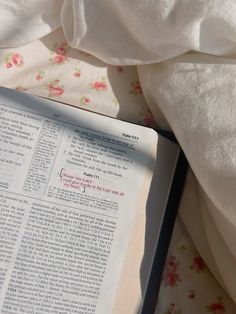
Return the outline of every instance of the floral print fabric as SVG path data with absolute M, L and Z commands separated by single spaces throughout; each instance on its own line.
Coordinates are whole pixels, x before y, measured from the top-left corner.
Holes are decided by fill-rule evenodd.
M 148 126 L 155 126 L 155 121 L 145 101 L 137 72 L 135 67 L 111 66 L 107 65 L 86 53 L 69 47 L 65 42 L 63 33 L 60 29 L 41 39 L 22 47 L 0 50 L 0 85 L 7 87 L 60 101 L 71 105 L 128 121 Z M 156 314 L 200 314 L 204 313 L 225 314 L 231 314 L 236 313 L 235 305 L 216 281 L 209 271 L 202 258 L 198 255 L 179 218 L 176 223 L 163 274 L 162 283 L 156 310 Z
M 138 80 L 137 71 L 135 67 L 109 66 L 99 60 L 84 52 L 69 47 L 66 42 L 62 30 L 59 29 L 51 34 L 39 40 L 25 46 L 14 49 L 5 49 L 0 51 L 1 62 L 0 67 L 1 74 L 0 79 L 0 84 L 7 87 L 56 100 L 106 115 L 148 126 L 154 126 L 155 122 L 143 96 L 141 86 Z
M 171 243 L 166 261 L 156 310 L 156 314 L 205 314 L 209 313 L 218 314 L 232 314 L 236 313 L 236 306 L 221 287 L 212 275 L 202 259 L 194 247 L 179 217 L 178 217 L 176 221 Z

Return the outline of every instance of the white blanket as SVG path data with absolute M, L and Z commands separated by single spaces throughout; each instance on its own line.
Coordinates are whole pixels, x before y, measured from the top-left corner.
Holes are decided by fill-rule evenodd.
M 236 266 L 236 246 L 235 242 L 236 230 L 236 115 L 236 61 L 234 57 L 236 50 L 236 2 L 232 0 L 167 0 L 157 1 L 129 0 L 103 1 L 81 0 L 49 1 L 27 1 L 8 1 L 0 0 L 0 10 L 2 26 L 0 30 L 0 47 L 9 47 L 21 45 L 40 37 L 62 24 L 68 43 L 72 46 L 93 54 L 107 63 L 118 64 L 139 64 L 139 75 L 145 96 L 154 114 L 158 117 L 160 126 L 172 129 L 185 152 L 193 171 L 194 176 L 190 171 L 181 207 L 181 214 L 187 228 L 195 244 L 218 280 L 236 302 L 235 270 Z

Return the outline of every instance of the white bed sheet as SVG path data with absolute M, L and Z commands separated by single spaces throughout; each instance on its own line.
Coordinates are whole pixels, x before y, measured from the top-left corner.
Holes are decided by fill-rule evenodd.
M 136 66 L 109 66 L 88 54 L 78 50 L 70 48 L 66 43 L 62 30 L 58 29 L 40 40 L 36 40 L 29 44 L 16 48 L 0 50 L 0 85 L 33 94 L 54 99 L 69 104 L 124 120 L 154 127 L 155 121 L 145 100 L 139 81 Z M 176 223 L 164 271 L 162 284 L 156 314 L 199 314 L 203 313 L 230 314 L 236 313 L 235 305 L 213 276 L 196 250 L 183 225 L 180 217 L 178 217 Z M 194 196 L 189 197 L 188 190 L 185 190 L 184 198 L 188 200 L 189 207 L 194 201 Z M 194 175 L 189 170 L 188 177 L 189 181 L 193 180 Z

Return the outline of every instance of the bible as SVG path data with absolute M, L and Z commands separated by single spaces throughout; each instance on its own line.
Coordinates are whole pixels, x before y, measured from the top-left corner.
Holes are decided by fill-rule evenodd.
M 0 87 L 0 297 L 0 308 L 2 314 L 19 314 L 26 313 L 43 314 L 47 313 L 108 314 L 151 313 L 154 309 L 164 261 L 179 200 L 186 170 L 186 164 L 178 145 L 166 139 L 152 129 L 121 121 L 52 101 L 6 89 Z

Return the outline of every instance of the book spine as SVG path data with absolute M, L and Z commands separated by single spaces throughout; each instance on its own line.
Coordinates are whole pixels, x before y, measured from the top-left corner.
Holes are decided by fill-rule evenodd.
M 144 298 L 141 314 L 150 314 L 154 313 L 158 300 L 158 296 L 160 288 L 162 277 L 163 270 L 173 230 L 178 209 L 183 189 L 188 167 L 188 163 L 186 157 L 181 149 L 178 159 L 175 171 L 165 212 L 162 225 L 158 242 L 153 261 L 152 267 L 148 284 Z

